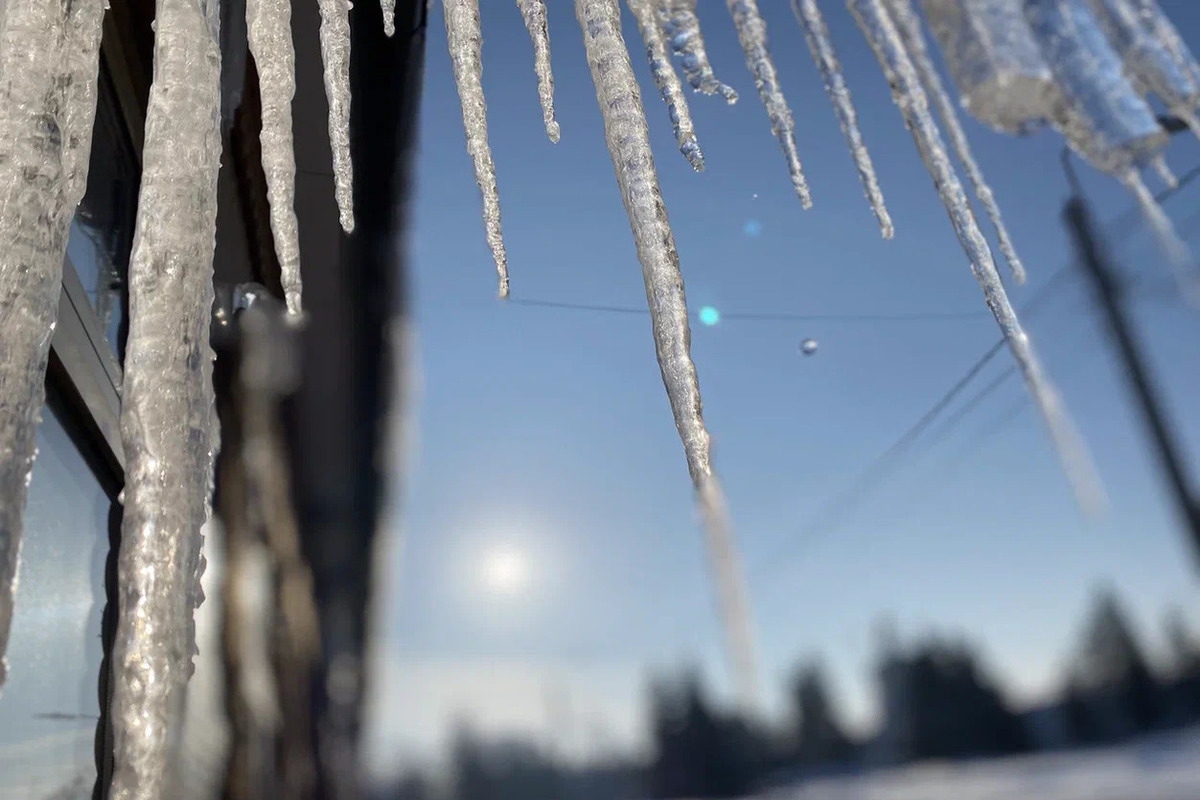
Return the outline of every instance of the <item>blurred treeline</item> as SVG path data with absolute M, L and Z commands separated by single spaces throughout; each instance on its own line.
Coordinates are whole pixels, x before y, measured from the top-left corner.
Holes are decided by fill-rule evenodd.
M 929 636 L 903 645 L 883 627 L 875 672 L 882 722 L 870 735 L 857 737 L 847 731 L 819 657 L 799 664 L 788 686 L 789 707 L 781 720 L 748 719 L 713 703 L 697 671 L 650 680 L 647 710 L 651 749 L 641 761 L 597 760 L 585 766 L 554 757 L 546 748 L 522 741 L 486 741 L 461 727 L 450 756 L 448 773 L 436 780 L 413 772 L 384 795 L 403 800 L 622 800 L 626 798 L 687 798 L 734 797 L 819 775 L 842 774 L 926 760 L 956 760 L 1115 744 L 1141 735 L 1200 723 L 1200 640 L 1188 627 L 1181 612 L 1173 609 L 1162 623 L 1168 651 L 1152 659 L 1113 590 L 1099 591 L 1061 676 L 1059 690 L 1050 703 L 1028 709 L 1014 710 L 1001 679 L 985 667 L 979 649 L 963 639 Z

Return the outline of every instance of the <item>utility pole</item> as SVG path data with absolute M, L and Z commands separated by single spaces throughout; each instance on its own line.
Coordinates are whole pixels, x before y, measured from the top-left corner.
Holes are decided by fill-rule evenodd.
M 1200 566 L 1200 503 L 1194 490 L 1195 484 L 1162 406 L 1125 308 L 1123 287 L 1112 268 L 1096 233 L 1086 205 L 1077 191 L 1066 205 L 1064 216 L 1080 254 L 1082 264 L 1093 285 L 1098 303 L 1104 312 L 1111 336 L 1121 359 L 1125 374 L 1154 445 L 1157 456 L 1191 540 L 1194 555 Z

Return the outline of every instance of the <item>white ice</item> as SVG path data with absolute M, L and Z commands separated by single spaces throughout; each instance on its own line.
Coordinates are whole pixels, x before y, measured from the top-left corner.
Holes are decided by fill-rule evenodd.
M 1021 325 L 1002 285 L 990 250 L 967 201 L 963 188 L 951 165 L 944 141 L 928 107 L 928 101 L 896 27 L 881 0 L 847 0 L 847 5 L 879 61 L 923 161 L 928 169 L 987 302 L 1023 375 L 1027 386 L 1047 425 L 1068 479 L 1082 508 L 1089 513 L 1098 512 L 1107 504 L 1097 474 L 1084 444 L 1062 403 L 1057 391 L 1046 375 L 1027 335 Z
M 153 80 L 145 124 L 141 188 L 129 274 L 129 323 L 122 401 L 122 431 L 126 465 L 125 498 L 118 571 L 120 608 L 112 656 L 112 724 L 115 766 L 111 791 L 112 800 L 156 800 L 174 795 L 167 783 L 195 642 L 193 614 L 200 601 L 201 528 L 210 514 L 213 459 L 217 444 L 212 382 L 212 355 L 208 336 L 213 299 L 213 259 L 217 206 L 217 178 L 221 159 L 218 0 L 157 0 Z
M 335 192 L 341 227 L 348 233 L 354 230 L 353 187 L 353 168 L 351 156 L 349 131 L 351 98 L 349 70 L 351 45 L 349 20 L 350 2 L 346 0 L 318 0 L 321 21 L 320 30 L 320 42 L 325 90 L 329 109 L 328 123 L 334 176 Z
M 737 92 L 717 79 L 710 62 L 696 10 L 697 0 L 655 0 L 658 5 L 661 25 L 673 52 L 680 58 L 686 80 L 695 91 L 711 95 L 720 95 L 730 104 L 736 103 L 738 98 Z
M 754 76 L 760 98 L 766 109 L 773 134 L 777 139 L 785 157 L 793 187 L 804 208 L 811 208 L 812 198 L 805 179 L 795 140 L 795 130 L 791 111 L 779 85 L 777 71 L 768 48 L 766 25 L 759 12 L 756 0 L 726 0 L 727 7 L 733 18 L 738 37 L 745 55 L 747 66 Z
M 554 103 L 554 81 L 551 67 L 550 48 L 545 0 L 517 0 L 517 4 L 533 44 L 535 60 L 535 70 L 538 86 L 539 101 L 541 105 L 546 132 L 551 142 L 556 143 L 560 140 L 560 127 L 555 118 Z
M 888 0 L 888 7 L 921 82 L 945 127 L 948 137 L 975 191 L 977 197 L 995 228 L 1000 248 L 1017 283 L 1024 283 L 1026 279 L 1025 269 L 1017 254 L 992 190 L 975 158 L 953 102 L 932 61 L 920 21 L 910 0 Z
M 246 0 L 247 38 L 258 72 L 262 108 L 261 157 L 266 178 L 272 235 L 281 273 L 281 281 L 289 312 L 296 314 L 301 311 L 302 287 L 297 219 L 294 208 L 296 171 L 293 142 L 291 105 L 295 91 L 295 55 L 292 41 L 290 0 Z
M 576 0 L 576 12 L 585 40 L 588 60 L 604 122 L 606 140 L 624 203 L 630 222 L 646 288 L 657 358 L 700 507 L 724 621 L 729 655 L 745 704 L 754 705 L 757 694 L 757 669 L 748 601 L 727 514 L 710 460 L 710 437 L 704 423 L 697 374 L 690 352 L 690 333 L 685 293 L 678 255 L 659 186 L 642 101 L 622 34 L 617 0 Z
M 0 326 L 5 344 L 0 350 L 0 688 L 5 681 L 5 653 L 13 613 L 27 490 L 35 456 L 35 435 L 44 399 L 44 380 L 60 294 L 63 261 L 71 219 L 85 191 L 96 102 L 96 89 L 103 6 L 98 2 L 52 3 L 41 0 L 8 0 L 0 5 L 0 123 L 0 161 Z
M 859 128 L 857 112 L 840 66 L 827 25 L 816 0 L 792 0 L 792 9 L 805 34 L 810 51 L 819 70 L 848 143 L 867 198 L 880 227 L 883 238 L 891 239 L 894 234 L 893 224 L 885 204 L 872 161 Z
M 499 297 L 506 298 L 509 293 L 509 278 L 506 252 L 502 234 L 499 198 L 494 164 L 488 140 L 486 103 L 482 86 L 482 41 L 478 0 L 443 0 L 446 33 L 458 93 L 460 100 L 468 151 L 472 159 L 475 175 L 482 197 L 486 238 L 494 259 L 499 279 Z
M 653 79 L 666 105 L 672 122 L 674 135 L 680 151 L 697 172 L 704 169 L 703 155 L 698 144 L 689 108 L 679 79 L 670 60 L 666 42 L 655 8 L 655 0 L 626 0 L 637 22 L 645 47 Z

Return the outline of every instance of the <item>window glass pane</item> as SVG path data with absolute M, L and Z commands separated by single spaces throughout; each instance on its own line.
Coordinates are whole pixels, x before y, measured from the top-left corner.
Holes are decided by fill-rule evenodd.
M 86 193 L 71 226 L 67 254 L 87 293 L 93 309 L 97 314 L 115 355 L 120 360 L 123 347 L 121 335 L 127 305 L 125 284 L 132 245 L 140 170 L 120 113 L 115 94 L 106 71 L 102 68 L 99 83 L 98 100 Z
M 0 695 L 0 800 L 90 799 L 95 778 L 94 740 L 99 712 L 98 685 L 102 656 L 101 619 L 105 603 L 104 574 L 108 548 L 108 523 L 111 501 L 53 410 L 47 406 L 38 436 L 38 454 L 30 486 L 14 616 L 8 650 L 9 677 Z

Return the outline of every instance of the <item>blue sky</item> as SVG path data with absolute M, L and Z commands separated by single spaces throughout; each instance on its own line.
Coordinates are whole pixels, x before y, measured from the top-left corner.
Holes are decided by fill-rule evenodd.
M 685 464 L 659 377 L 647 317 L 499 303 L 445 42 L 440 3 L 431 10 L 411 251 L 420 370 L 415 439 L 398 526 L 405 541 L 386 559 L 396 590 L 382 606 L 377 758 L 432 753 L 451 718 L 461 714 L 488 730 L 516 730 L 554 739 L 565 749 L 636 744 L 646 668 L 695 661 L 722 695 L 729 689 Z M 871 724 L 874 622 L 887 613 L 906 637 L 933 628 L 970 634 L 1024 702 L 1050 691 L 1098 580 L 1112 580 L 1154 644 L 1166 605 L 1197 606 L 1195 573 L 1082 282 L 1070 277 L 1026 323 L 1088 441 L 1113 503 L 1101 521 L 1081 518 L 1040 422 L 1030 407 L 982 441 L 977 435 L 1024 394 L 1016 380 L 1005 385 L 922 456 L 911 459 L 836 528 L 801 541 L 803 527 L 926 410 L 1000 335 L 987 314 L 955 321 L 874 323 L 724 321 L 693 329 L 693 343 L 714 450 L 746 561 L 771 702 L 798 656 L 822 653 L 846 712 L 860 728 Z M 894 241 L 882 241 L 801 32 L 785 2 L 761 2 L 815 204 L 805 212 L 795 197 L 725 9 L 714 0 L 700 9 L 714 68 L 742 94 L 739 104 L 688 96 L 709 169 L 696 175 L 675 148 L 666 112 L 649 80 L 640 40 L 627 13 L 625 33 L 642 86 L 658 168 L 693 310 L 830 314 L 985 312 L 982 297 L 876 63 L 841 2 L 823 4 L 897 230 Z M 550 30 L 561 143 L 550 145 L 542 128 L 529 41 L 513 2 L 483 0 L 484 77 L 514 298 L 641 307 L 645 296 L 571 3 L 550 3 Z M 1031 281 L 1010 293 L 1018 307 L 1067 261 L 1059 137 L 1006 138 L 966 119 L 975 152 L 997 195 Z M 1135 316 L 1188 448 L 1200 453 L 1200 319 L 1160 291 L 1137 300 Z M 480 565 L 497 549 L 528 559 L 524 591 L 489 592 Z M 1146 234 L 1124 239 L 1121 263 L 1160 288 L 1170 276 Z M 1089 172 L 1085 185 L 1101 220 L 1120 214 L 1133 202 L 1109 177 Z M 1200 9 L 1186 0 L 1162 1 L 1182 32 L 1200 50 Z M 1186 237 L 1200 206 L 1200 187 L 1186 189 L 1167 206 Z M 1200 143 L 1179 135 L 1168 154 L 1178 173 L 1200 164 Z M 980 377 L 980 387 L 1009 365 L 1007 352 Z M 796 352 L 808 336 L 821 342 L 812 358 Z

